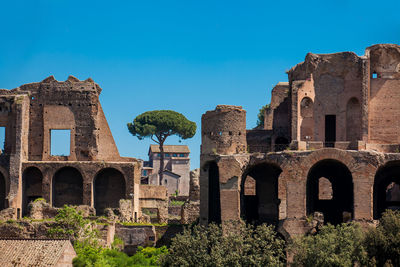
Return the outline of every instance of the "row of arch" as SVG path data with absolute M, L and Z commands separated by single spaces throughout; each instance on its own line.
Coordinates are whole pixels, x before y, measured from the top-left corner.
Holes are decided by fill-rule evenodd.
M 319 212 L 323 214 L 325 223 L 338 224 L 353 219 L 354 213 L 354 189 L 352 173 L 346 165 L 337 159 L 324 159 L 315 163 L 308 172 L 306 187 L 306 211 L 307 215 Z M 241 217 L 248 222 L 277 224 L 279 218 L 279 210 L 280 200 L 278 196 L 278 180 L 283 170 L 277 164 L 263 162 L 250 167 L 242 176 L 240 196 Z M 400 210 L 400 161 L 393 161 L 386 164 L 378 169 L 375 175 L 373 190 L 373 218 L 378 220 L 386 209 Z M 207 164 L 209 181 L 208 196 L 208 218 L 209 222 L 221 223 L 221 207 L 219 185 L 219 172 L 217 163 L 211 162 Z
M 348 101 L 346 105 L 346 141 L 355 141 L 360 140 L 361 134 L 361 106 L 359 100 L 355 97 L 351 97 Z M 300 130 L 300 137 L 302 141 L 312 141 L 312 138 L 314 138 L 314 104 L 313 100 L 309 97 L 304 97 L 300 103 L 300 115 L 301 119 Z M 335 133 L 332 134 L 335 135 Z
M 112 168 L 106 168 L 99 171 L 95 176 L 93 183 L 94 206 L 98 215 L 103 214 L 105 208 L 118 208 L 120 199 L 126 198 L 126 182 L 124 176 L 119 170 Z M 73 167 L 62 167 L 53 175 L 51 183 L 51 202 L 54 207 L 61 207 L 66 204 L 69 205 L 83 205 L 84 184 L 82 175 L 79 170 Z M 43 185 L 43 175 L 40 169 L 36 167 L 29 167 L 24 170 L 22 178 L 22 214 L 26 215 L 28 211 L 28 204 L 38 198 L 44 198 Z M 0 171 L 0 210 L 6 208 L 6 181 L 4 176 Z

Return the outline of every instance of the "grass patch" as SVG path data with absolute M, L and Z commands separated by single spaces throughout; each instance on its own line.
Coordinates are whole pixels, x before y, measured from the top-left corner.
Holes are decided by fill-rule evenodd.
M 182 206 L 185 202 L 186 201 L 172 200 L 170 202 L 170 206 Z

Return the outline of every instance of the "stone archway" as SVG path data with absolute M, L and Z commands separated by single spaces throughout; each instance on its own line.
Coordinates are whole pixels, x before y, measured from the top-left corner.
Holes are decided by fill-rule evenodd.
M 277 164 L 264 162 L 253 165 L 243 174 L 240 196 L 241 194 L 241 217 L 250 223 L 265 223 L 276 224 L 279 219 L 279 206 L 280 202 L 278 196 L 278 179 L 282 171 L 282 170 Z
M 70 167 L 63 167 L 56 172 L 52 180 L 53 204 L 54 207 L 61 207 L 64 205 L 83 205 L 83 178 L 80 172 L 76 168 Z
M 383 166 L 379 168 L 375 175 L 373 195 L 374 203 L 373 215 L 374 219 L 379 219 L 384 211 L 388 209 L 395 210 L 400 210 L 400 161 L 392 161 L 387 163 Z
M 38 198 L 42 198 L 43 197 L 42 190 L 42 185 L 43 177 L 42 173 L 38 168 L 34 167 L 28 167 L 28 168 L 24 170 L 22 179 L 23 187 L 23 195 L 22 214 L 23 216 L 27 214 L 27 210 L 28 204 Z
M 354 214 L 354 204 L 353 181 L 352 174 L 346 165 L 339 161 L 334 159 L 324 159 L 315 163 L 310 169 L 307 177 L 306 194 L 307 214 L 312 214 L 315 212 L 321 212 L 324 216 L 324 222 L 336 225 L 349 220 L 353 218 Z
M 94 204 L 96 211 L 96 215 L 104 215 L 104 208 L 118 208 L 120 199 L 126 199 L 126 184 L 124 176 L 121 172 L 115 169 L 111 168 L 106 168 L 99 171 L 94 180 Z

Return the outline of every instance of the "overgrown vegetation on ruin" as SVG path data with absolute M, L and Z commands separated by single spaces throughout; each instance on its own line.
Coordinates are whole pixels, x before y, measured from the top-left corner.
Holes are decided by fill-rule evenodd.
M 86 266 L 194 266 L 286 266 L 286 251 L 293 257 L 290 266 L 331 266 L 400 266 L 400 211 L 386 211 L 380 220 L 378 226 L 363 230 L 357 223 L 346 223 L 335 226 L 329 224 L 319 228 L 317 233 L 300 237 L 287 244 L 278 236 L 273 227 L 265 224 L 255 226 L 242 223 L 228 223 L 222 227 L 212 223 L 208 226 L 192 225 L 173 238 L 169 250 L 165 247 L 157 248 L 151 247 L 143 248 L 139 247 L 137 253 L 131 257 L 122 252 L 123 248 L 123 240 L 116 238 L 110 249 L 103 247 L 93 221 L 83 218 L 82 213 L 69 206 L 64 206 L 59 212 L 49 231 L 50 237 L 67 238 L 71 240 L 77 255 L 73 262 L 75 266 L 81 267 Z

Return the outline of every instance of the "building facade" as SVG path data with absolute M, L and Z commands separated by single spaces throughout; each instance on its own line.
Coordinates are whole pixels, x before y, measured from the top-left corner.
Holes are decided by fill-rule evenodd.
M 379 218 L 385 209 L 400 209 L 399 189 L 400 181 L 400 109 L 400 46 L 392 44 L 379 44 L 367 48 L 363 57 L 351 52 L 328 54 L 307 54 L 305 61 L 288 70 L 288 82 L 278 83 L 272 91 L 271 103 L 266 111 L 263 129 L 246 130 L 246 111 L 237 106 L 217 106 L 215 110 L 206 112 L 202 118 L 201 172 L 200 177 L 201 203 L 200 222 L 204 223 L 243 219 L 250 222 L 275 224 L 282 235 L 287 237 L 306 233 L 311 227 L 308 222 L 316 212 L 323 215 L 324 222 L 335 224 L 351 220 L 369 224 Z
M 164 145 L 164 169 L 162 185 L 167 187 L 169 195 L 176 194 L 182 196 L 189 196 L 190 164 L 190 151 L 187 145 Z M 147 184 L 158 185 L 159 183 L 160 157 L 160 150 L 158 145 L 150 145 L 149 152 L 148 151 L 149 159 L 143 165 L 142 181 L 148 181 Z
M 139 204 L 139 191 L 141 168 L 141 163 L 137 159 L 120 157 L 99 100 L 101 89 L 92 79 L 81 81 L 71 75 L 65 82 L 58 81 L 51 76 L 41 82 L 26 84 L 12 90 L 0 89 L 0 127 L 5 127 L 5 145 L 0 157 L 0 211 L 6 209 L 13 217 L 18 218 L 26 214 L 28 203 L 37 198 L 43 198 L 54 207 L 61 207 L 65 204 L 74 205 L 85 205 L 95 208 L 98 215 L 103 213 L 105 208 L 118 208 L 120 199 L 131 199 L 135 214 L 140 213 Z M 54 153 L 52 136 L 56 135 L 60 131 L 65 131 L 67 138 L 62 141 L 68 144 L 69 150 L 64 154 L 58 155 Z

